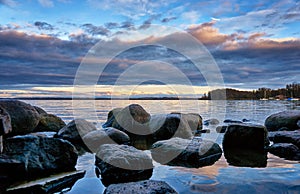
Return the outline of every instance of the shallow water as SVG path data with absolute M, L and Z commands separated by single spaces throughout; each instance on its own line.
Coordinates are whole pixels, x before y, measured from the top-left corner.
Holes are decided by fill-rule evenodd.
M 223 154 L 222 156 L 214 165 L 200 168 L 190 168 L 161 165 L 154 162 L 155 167 L 151 179 L 165 181 L 175 189 L 179 193 L 300 193 L 300 162 L 284 160 L 271 154 L 267 154 L 267 166 L 262 168 L 238 167 L 228 164 Z M 194 101 L 182 100 L 184 101 L 170 100 L 155 101 L 147 100 L 112 100 L 103 100 L 91 101 L 78 101 L 64 100 L 60 101 L 54 100 L 45 101 L 41 100 L 27 100 L 28 103 L 42 107 L 49 113 L 55 114 L 59 116 L 67 123 L 71 121 L 74 117 L 82 117 L 100 126 L 106 119 L 108 111 L 117 107 L 123 107 L 129 104 L 134 103 L 140 104 L 151 114 L 176 112 L 189 113 L 198 113 L 205 119 L 215 118 L 221 121 L 228 119 L 238 120 L 247 119 L 254 123 L 263 124 L 266 117 L 273 113 L 285 110 L 300 110 L 300 102 L 278 101 Z M 100 180 L 95 175 L 93 166 L 94 162 L 94 156 L 90 154 L 86 154 L 80 157 L 77 165 L 77 169 L 86 169 L 88 172 L 85 177 L 77 182 L 69 193 L 102 193 L 105 189 Z M 212 132 L 211 134 L 205 134 L 203 138 L 214 140 L 220 144 L 222 141 L 222 134 L 214 133 L 214 128 L 210 128 Z M 149 154 L 151 152 L 145 151 Z

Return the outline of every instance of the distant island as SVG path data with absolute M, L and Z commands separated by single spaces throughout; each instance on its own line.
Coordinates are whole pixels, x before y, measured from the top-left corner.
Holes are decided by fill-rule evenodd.
M 291 83 L 293 84 L 288 84 L 287 83 L 286 88 L 275 89 L 265 88 L 260 88 L 256 90 L 250 91 L 242 91 L 234 89 L 229 88 L 223 89 L 218 89 L 210 91 L 207 95 L 205 93 L 204 96 L 200 99 L 207 100 L 239 100 L 295 100 L 300 98 L 300 84 L 298 83 Z

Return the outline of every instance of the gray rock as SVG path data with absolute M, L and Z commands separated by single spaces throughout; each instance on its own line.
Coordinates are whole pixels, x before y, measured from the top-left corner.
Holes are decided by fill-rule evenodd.
M 294 131 L 283 131 L 273 132 L 273 136 L 272 141 L 275 143 L 291 143 L 295 145 L 299 148 L 300 148 L 300 130 L 296 130 Z
M 242 121 L 234 120 L 230 119 L 226 119 L 222 122 L 227 123 L 244 123 Z
M 77 153 L 73 145 L 66 141 L 60 139 L 43 137 L 31 135 L 25 135 L 23 136 L 17 136 L 5 139 L 4 146 L 4 154 L 11 158 L 19 161 L 24 163 L 27 175 L 30 176 L 50 174 L 50 173 L 67 171 L 74 170 L 77 160 Z
M 147 194 L 177 194 L 177 192 L 165 182 L 164 181 L 148 180 L 147 181 L 143 181 L 127 183 L 117 184 L 113 184 L 108 187 L 107 188 L 104 193 L 107 194 L 134 194 L 138 193 Z
M 265 127 L 260 125 L 246 124 L 233 124 L 228 126 L 223 139 L 223 148 L 243 148 L 260 150 L 264 150 L 265 146 L 269 146 L 268 132 Z
M 186 139 L 191 139 L 192 135 L 193 137 L 193 132 L 188 123 L 187 119 L 183 119 L 180 114 L 169 114 L 165 115 L 153 115 L 150 120 L 149 125 L 151 132 L 153 135 L 153 142 L 170 139 L 170 138 L 174 137 L 178 137 Z
M 137 104 L 132 104 L 124 108 L 116 115 L 115 114 L 115 119 L 112 125 L 112 127 L 113 127 L 126 132 L 127 133 L 145 135 L 144 131 L 147 125 L 144 124 L 148 123 L 151 117 L 150 114 L 145 111 L 143 107 Z
M 209 119 L 204 121 L 204 125 L 208 126 L 209 125 L 218 125 L 219 123 L 219 121 L 218 120 L 213 118 L 214 119 Z
M 56 136 L 57 137 L 67 140 L 74 144 L 83 145 L 82 137 L 88 133 L 92 131 L 93 131 L 97 130 L 95 125 L 83 119 L 75 119 L 66 125 L 66 126 L 59 130 L 59 131 Z
M 300 119 L 300 111 L 295 110 L 291 110 L 289 111 L 285 111 L 270 115 L 265 121 L 265 125 L 269 132 L 270 131 L 276 131 L 283 127 L 285 127 L 289 129 L 290 130 L 294 130 L 299 129 L 298 123 Z
M 65 122 L 59 117 L 55 116 L 57 115 L 49 114 L 40 114 L 40 118 L 41 116 L 39 123 L 35 129 L 34 128 L 34 132 L 41 132 L 50 131 L 57 132 L 65 126 L 66 126 Z
M 173 114 L 179 114 L 181 118 L 181 120 L 185 120 L 188 124 L 193 133 L 196 133 L 197 131 L 202 130 L 202 118 L 199 114 L 195 113 L 190 113 L 186 114 L 182 113 L 170 113 Z
M 95 163 L 101 174 L 103 184 L 107 185 L 115 183 L 128 182 L 149 179 L 152 175 L 153 167 L 152 160 L 146 153 L 131 146 L 123 145 L 109 144 L 101 145 L 96 155 L 96 161 Z
M 20 135 L 27 134 L 33 131 L 33 130 L 38 124 L 40 119 L 40 115 L 39 114 L 34 107 L 29 104 L 16 100 L 0 100 L 0 106 L 5 109 L 10 116 L 11 120 L 12 130 L 9 134 L 9 136 Z
M 180 138 L 173 138 L 171 139 L 157 142 L 152 146 L 151 153 L 153 159 L 161 164 L 165 164 L 177 166 L 192 167 L 196 168 L 200 167 L 214 164 L 222 155 L 222 151 L 219 145 L 211 141 L 207 140 L 203 140 L 200 138 L 194 138 L 193 140 L 189 140 Z
M 109 111 L 107 118 L 107 120 L 102 126 L 103 128 L 112 127 L 112 125 L 115 120 L 116 115 L 123 109 L 121 108 L 114 108 L 113 110 Z
M 33 106 L 38 113 L 41 114 L 47 114 L 47 112 L 43 109 L 42 108 L 37 106 Z
M 10 116 L 6 110 L 0 106 L 0 136 L 1 136 L 8 133 L 12 131 L 11 120 Z
M 268 150 L 269 152 L 280 157 L 291 160 L 296 160 L 300 161 L 300 149 L 298 147 L 291 143 L 276 143 L 272 145 L 268 148 Z
M 104 144 L 127 144 L 131 141 L 130 140 L 129 136 L 125 133 L 117 129 L 110 127 L 108 128 L 106 128 L 98 130 L 92 131 L 87 134 L 83 137 L 83 140 L 87 147 L 94 153 L 96 153 L 100 146 Z

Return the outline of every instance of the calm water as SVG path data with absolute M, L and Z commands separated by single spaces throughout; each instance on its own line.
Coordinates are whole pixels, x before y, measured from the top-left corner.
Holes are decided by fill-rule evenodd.
M 162 165 L 154 162 L 155 167 L 151 179 L 165 181 L 175 189 L 179 193 L 300 193 L 300 166 L 299 162 L 285 160 L 268 153 L 267 167 L 263 168 L 237 167 L 228 164 L 223 155 L 214 165 L 195 169 L 197 168 L 174 167 Z M 205 119 L 216 118 L 221 121 L 225 119 L 231 119 L 238 120 L 247 119 L 254 123 L 263 124 L 266 117 L 273 113 L 285 110 L 300 110 L 300 102 L 276 101 L 167 101 L 169 100 L 161 101 L 137 101 L 114 100 L 96 101 L 94 105 L 92 101 L 47 101 L 34 100 L 25 102 L 44 108 L 47 112 L 58 115 L 67 123 L 76 117 L 82 117 L 100 126 L 106 119 L 108 111 L 116 107 L 123 107 L 132 103 L 137 103 L 141 105 L 151 114 L 176 112 L 189 113 L 193 112 L 198 113 Z M 85 154 L 79 158 L 77 169 L 86 169 L 87 173 L 85 177 L 77 182 L 69 193 L 102 193 L 105 189 L 100 180 L 96 178 L 93 170 L 94 156 L 90 154 Z M 222 141 L 222 135 L 214 133 L 214 129 L 211 127 L 212 133 L 204 136 L 203 138 L 216 140 L 220 145 Z M 151 152 L 145 151 L 149 154 Z

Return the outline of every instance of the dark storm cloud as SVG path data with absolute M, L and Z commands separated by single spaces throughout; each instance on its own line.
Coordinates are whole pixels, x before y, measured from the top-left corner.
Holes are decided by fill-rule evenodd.
M 110 30 L 102 26 L 96 26 L 92 24 L 83 24 L 81 27 L 88 33 L 94 36 L 95 35 L 100 35 L 105 36 L 109 35 L 110 31 Z
M 65 41 L 45 35 L 27 35 L 27 34 L 15 31 L 4 31 L 0 33 L 0 82 L 2 85 L 9 84 L 72 84 L 77 69 L 82 57 L 83 57 L 92 45 L 87 43 L 81 43 L 69 41 Z
M 163 23 L 167 23 L 173 20 L 177 19 L 177 17 L 168 17 L 164 18 L 160 21 Z
M 49 31 L 54 30 L 54 26 L 46 22 L 37 21 L 34 23 L 34 27 L 35 26 L 40 30 L 51 30 Z

